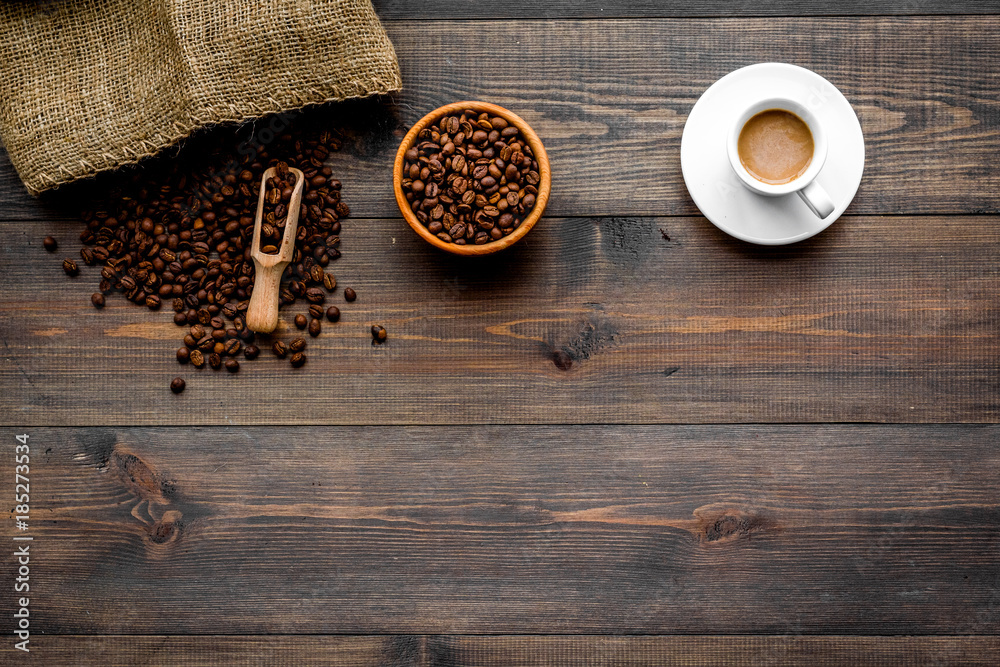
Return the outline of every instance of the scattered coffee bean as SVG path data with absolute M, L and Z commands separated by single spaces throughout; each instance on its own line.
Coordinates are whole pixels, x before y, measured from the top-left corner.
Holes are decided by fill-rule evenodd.
M 234 356 L 238 354 L 242 348 L 242 342 L 237 338 L 229 338 L 225 343 L 225 350 L 226 354 L 230 356 Z
M 339 321 L 340 317 L 340 312 L 338 308 L 334 306 L 330 306 L 326 311 L 326 316 L 328 320 L 332 323 Z
M 401 186 L 415 216 L 432 233 L 446 243 L 481 245 L 512 233 L 531 212 L 537 197 L 540 172 L 531 147 L 518 128 L 508 123 L 504 118 L 470 110 L 442 117 L 419 132 L 415 143 L 406 151 Z
M 185 331 L 182 357 L 197 368 L 220 363 L 240 353 L 248 360 L 259 355 L 254 333 L 245 326 L 245 316 L 254 285 L 255 271 L 250 255 L 262 174 L 268 167 L 275 167 L 279 175 L 265 186 L 266 211 L 264 223 L 272 227 L 267 237 L 276 252 L 284 234 L 291 192 L 296 180 L 289 169 L 294 166 L 305 174 L 292 260 L 281 286 L 283 307 L 304 300 L 317 307 L 308 313 L 317 320 L 325 313 L 320 305 L 337 282 L 323 267 L 340 256 L 340 219 L 349 216 L 350 209 L 341 199 L 341 185 L 325 161 L 330 152 L 340 148 L 342 139 L 335 133 L 303 125 L 282 132 L 251 155 L 241 150 L 245 137 L 228 145 L 211 145 L 164 159 L 152 159 L 123 179 L 118 173 L 99 177 L 102 187 L 93 190 L 112 194 L 81 213 L 85 226 L 80 235 L 82 262 L 100 269 L 99 293 L 91 298 L 96 307 L 111 291 L 120 291 L 129 301 L 156 310 L 169 303 L 174 323 L 180 327 L 201 326 L 196 335 Z M 78 276 L 81 266 L 67 258 L 63 267 L 68 275 Z M 53 237 L 43 239 L 45 250 L 53 251 L 59 246 Z M 308 319 L 300 327 L 308 329 Z
M 303 351 L 307 345 L 306 339 L 299 337 L 292 340 L 288 347 L 289 350 L 294 353 Z
M 293 367 L 298 368 L 302 366 L 306 363 L 306 355 L 300 352 L 293 355 L 290 362 Z
M 93 294 L 91 298 L 92 304 L 97 308 L 103 308 L 105 304 L 105 298 L 102 293 L 98 292 Z
M 323 317 L 324 312 L 322 306 L 315 304 L 309 305 L 309 315 L 314 319 L 319 319 Z
M 304 330 L 308 323 L 306 316 L 302 314 L 297 314 L 294 319 L 294 323 L 296 327 L 300 330 Z
M 170 384 L 170 390 L 175 394 L 179 394 L 185 390 L 186 384 L 183 378 L 175 377 Z
M 325 300 L 325 293 L 319 288 L 310 288 L 306 290 L 305 297 L 310 303 L 317 304 L 322 304 Z
M 50 252 L 54 252 L 58 247 L 58 243 L 56 239 L 52 236 L 48 236 L 43 239 L 43 246 L 46 251 Z
M 227 371 L 231 373 L 235 373 L 239 371 L 240 367 L 239 362 L 235 359 L 231 358 L 225 361 L 225 367 Z
M 222 367 L 222 361 L 221 356 L 217 353 L 211 353 L 208 358 L 208 363 L 212 369 L 217 370 Z
M 371 330 L 373 341 L 373 345 L 377 343 L 380 344 L 386 341 L 387 337 L 387 332 L 385 328 L 379 325 L 372 325 Z
M 285 358 L 287 355 L 287 347 L 283 342 L 279 341 L 275 341 L 272 345 L 272 352 L 279 358 Z
M 177 350 L 176 355 L 178 362 L 182 364 L 186 364 L 190 359 L 190 350 L 186 347 L 182 347 Z
M 317 337 L 320 335 L 322 327 L 321 326 L 321 320 L 317 319 L 313 319 L 309 322 L 308 329 L 308 333 L 313 337 Z
M 344 295 L 346 302 L 354 302 L 357 297 L 355 290 L 349 287 L 344 289 Z

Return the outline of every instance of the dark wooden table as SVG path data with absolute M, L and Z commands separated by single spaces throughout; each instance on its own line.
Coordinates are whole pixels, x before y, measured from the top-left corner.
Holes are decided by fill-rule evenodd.
M 393 100 L 346 105 L 352 140 L 332 160 L 352 209 L 335 273 L 361 296 L 313 346 L 308 367 L 295 374 L 275 359 L 261 359 L 236 376 L 188 373 L 188 391 L 171 395 L 177 332 L 167 313 L 151 314 L 116 298 L 100 313 L 89 305 L 94 275 L 67 280 L 59 261 L 77 253 L 79 225 L 55 199 L 31 200 L 0 154 L 1 430 L 5 454 L 0 494 L 12 507 L 14 435 L 27 432 L 31 448 L 31 648 L 37 664 L 211 664 L 234 661 L 293 664 L 998 664 L 1000 617 L 1000 23 L 1000 2 L 925 0 L 879 4 L 854 0 L 656 3 L 648 0 L 479 3 L 382 1 L 375 3 L 397 48 L 406 89 Z M 868 147 L 864 181 L 846 216 L 813 240 L 782 248 L 753 247 L 725 236 L 699 215 L 682 182 L 679 158 L 680 133 L 693 103 L 712 82 L 735 68 L 761 61 L 787 61 L 815 70 L 841 88 L 859 114 Z M 390 164 L 402 132 L 431 108 L 458 99 L 488 99 L 518 112 L 532 124 L 548 147 L 555 175 L 548 213 L 522 244 L 498 256 L 472 263 L 435 253 L 405 226 L 391 197 Z M 14 594 L 7 585 L 1 599 L 4 662 L 25 657 L 12 650 Z M 389 328 L 390 344 L 373 348 L 366 330 L 373 321 Z M 4 581 L 12 581 L 16 566 L 10 541 L 2 556 Z M 56 257 L 40 248 L 47 233 L 64 242 Z

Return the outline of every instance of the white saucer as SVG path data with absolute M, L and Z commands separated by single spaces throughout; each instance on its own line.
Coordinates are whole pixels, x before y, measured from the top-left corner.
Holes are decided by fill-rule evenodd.
M 721 230 L 744 241 L 767 245 L 789 244 L 812 237 L 825 229 L 839 218 L 855 196 L 862 177 L 865 155 L 864 139 L 859 120 L 849 102 L 837 88 L 818 74 L 794 65 L 779 63 L 761 63 L 737 70 L 716 81 L 694 105 L 685 124 L 681 144 L 681 162 L 684 179 L 692 199 L 703 214 Z M 766 96 L 782 96 L 794 99 L 811 109 L 827 131 L 830 146 L 827 161 L 817 179 L 835 203 L 834 212 L 821 221 L 797 195 L 766 197 L 750 192 L 734 174 L 727 155 L 726 140 L 728 130 L 748 100 Z

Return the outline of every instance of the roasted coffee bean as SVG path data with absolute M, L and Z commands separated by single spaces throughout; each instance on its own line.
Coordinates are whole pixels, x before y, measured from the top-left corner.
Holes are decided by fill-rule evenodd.
M 300 352 L 292 355 L 291 360 L 291 365 L 296 368 L 303 366 L 306 362 L 306 355 Z
M 307 344 L 305 338 L 299 337 L 292 340 L 287 348 L 293 353 L 302 351 L 306 348 Z
M 190 335 L 197 341 L 202 339 L 206 335 L 206 331 L 201 324 L 196 324 L 191 327 L 190 331 Z
M 176 355 L 178 362 L 182 364 L 188 363 L 190 359 L 190 350 L 186 347 L 182 347 L 177 350 Z
M 349 287 L 344 289 L 344 295 L 346 302 L 352 302 L 356 300 L 357 296 L 355 290 Z
M 69 259 L 65 259 L 63 263 L 63 269 L 68 276 L 74 277 L 79 274 L 79 268 L 75 261 Z
M 306 290 L 305 297 L 310 303 L 317 304 L 322 304 L 325 300 L 325 294 L 322 289 L 315 287 Z
M 195 349 L 190 352 L 190 360 L 191 364 L 197 368 L 201 368 L 205 365 L 205 360 L 203 354 L 200 350 Z
M 333 323 L 339 321 L 340 317 L 340 312 L 338 308 L 334 306 L 330 306 L 326 311 L 326 316 L 329 321 Z
M 48 236 L 43 239 L 43 246 L 46 251 L 50 252 L 54 252 L 58 247 L 58 243 L 56 239 L 52 236 Z
M 235 373 L 239 371 L 240 367 L 239 363 L 236 359 L 230 358 L 225 361 L 225 367 L 227 371 L 231 373 Z
M 279 358 L 286 358 L 288 350 L 286 346 L 283 342 L 279 341 L 275 341 L 272 345 L 272 352 Z
M 315 319 L 319 319 L 323 317 L 324 310 L 321 305 L 313 304 L 309 308 L 309 316 Z
M 105 299 L 104 295 L 99 292 L 92 294 L 91 299 L 92 304 L 97 308 L 103 308 L 105 305 Z
M 256 345 L 251 344 L 244 347 L 244 357 L 248 360 L 252 360 L 259 356 L 260 350 Z
M 264 169 L 274 167 L 276 175 L 263 185 L 265 204 L 262 245 L 280 246 L 288 220 L 290 199 L 297 181 L 290 167 L 303 170 L 302 201 L 294 244 L 292 271 L 282 281 L 280 292 L 283 305 L 305 298 L 318 307 L 337 282 L 321 268 L 339 255 L 341 221 L 351 210 L 341 199 L 341 184 L 324 163 L 331 150 L 338 150 L 342 142 L 335 132 L 314 130 L 302 134 L 289 127 L 251 155 L 241 153 L 239 145 L 209 147 L 193 169 L 171 160 L 156 165 L 155 159 L 106 190 L 114 197 L 100 204 L 100 210 L 80 213 L 87 226 L 81 234 L 83 262 L 101 268 L 100 295 L 119 288 L 130 301 L 156 309 L 169 302 L 176 325 L 209 327 L 196 337 L 186 334 L 184 342 L 190 362 L 195 355 L 203 366 L 212 354 L 233 356 L 242 348 L 245 358 L 255 336 L 242 319 L 253 291 L 255 271 L 251 258 L 254 225 Z M 80 267 L 69 259 L 64 268 L 69 275 L 78 275 Z M 54 239 L 44 239 L 43 246 L 50 251 L 59 247 Z M 318 320 L 324 311 L 320 308 L 312 315 Z M 435 176 L 444 168 L 443 164 L 435 167 Z M 436 181 L 431 193 L 442 189 Z
M 308 332 L 312 337 L 316 337 L 320 335 L 321 331 L 321 320 L 317 319 L 312 319 L 309 323 L 308 328 Z
M 373 344 L 380 344 L 386 341 L 387 337 L 387 332 L 385 328 L 380 325 L 372 325 L 371 332 L 373 340 Z
M 184 380 L 179 377 L 175 377 L 170 384 L 170 390 L 175 394 L 179 394 L 185 390 L 186 384 Z
M 301 330 L 305 329 L 308 323 L 306 316 L 302 314 L 297 314 L 294 319 L 294 323 L 297 328 Z
M 325 289 L 331 292 L 335 289 L 337 284 L 336 279 L 333 275 L 329 273 L 325 273 L 323 279 L 323 284 Z
M 536 201 L 523 193 L 540 181 L 537 161 L 519 129 L 501 117 L 488 117 L 469 110 L 438 119 L 418 135 L 418 140 L 404 155 L 402 189 L 417 218 L 433 234 L 446 243 L 464 244 L 469 243 L 484 244 L 512 233 L 530 213 Z M 502 214 L 508 215 L 498 230 L 494 221 Z M 448 133 L 443 128 L 459 127 L 460 131 Z
M 208 356 L 208 364 L 212 369 L 217 370 L 222 367 L 222 360 L 220 354 L 214 352 Z

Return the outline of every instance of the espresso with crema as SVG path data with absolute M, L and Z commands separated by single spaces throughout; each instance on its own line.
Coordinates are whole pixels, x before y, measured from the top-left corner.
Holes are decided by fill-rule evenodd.
M 756 179 L 766 184 L 777 185 L 788 183 L 804 174 L 811 163 L 814 152 L 813 136 L 807 124 L 794 113 L 780 109 L 769 109 L 756 114 L 745 123 L 738 138 L 738 154 L 743 167 Z

